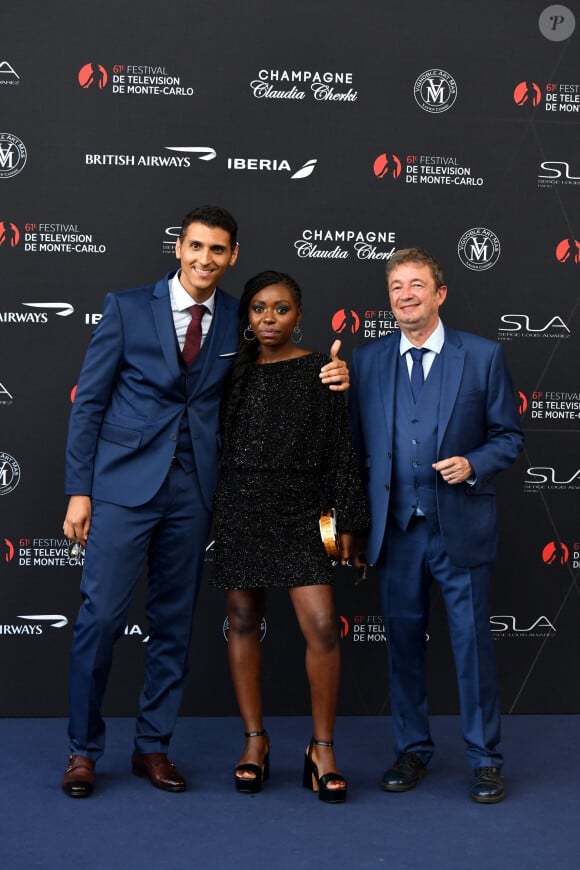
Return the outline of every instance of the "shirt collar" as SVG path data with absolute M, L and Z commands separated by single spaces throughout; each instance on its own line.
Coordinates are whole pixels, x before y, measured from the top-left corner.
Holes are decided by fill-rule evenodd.
M 431 351 L 437 354 L 440 353 L 444 343 L 445 332 L 443 323 L 440 318 L 436 328 L 431 334 L 422 346 L 427 350 Z M 415 347 L 401 331 L 399 352 L 402 357 L 410 348 Z
M 169 289 L 170 293 L 172 310 L 181 311 L 186 311 L 193 304 L 197 304 L 186 291 L 179 280 L 180 269 L 175 274 L 169 281 Z M 215 308 L 215 297 L 216 291 L 214 291 L 210 297 L 202 303 L 208 310 L 213 315 Z

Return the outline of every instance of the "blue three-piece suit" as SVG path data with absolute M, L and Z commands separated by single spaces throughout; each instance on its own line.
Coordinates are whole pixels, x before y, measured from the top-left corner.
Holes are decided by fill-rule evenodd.
M 147 561 L 148 565 L 147 612 L 149 633 L 145 682 L 140 701 L 135 746 L 137 753 L 166 752 L 177 716 L 186 672 L 191 625 L 209 531 L 213 498 L 218 475 L 219 407 L 222 385 L 237 350 L 238 301 L 217 288 L 214 316 L 200 354 L 188 370 L 181 359 L 173 321 L 168 282 L 172 273 L 155 284 L 109 294 L 84 360 L 71 416 L 67 446 L 66 493 L 91 496 L 92 516 L 81 586 L 83 600 L 75 628 L 71 657 L 69 734 L 72 752 L 95 759 L 103 753 L 104 725 L 100 710 L 111 663 L 113 644 L 125 629 L 132 593 Z
M 377 567 L 388 640 L 392 713 L 396 753 L 414 752 L 427 764 L 434 749 L 427 715 L 425 657 L 430 581 L 436 579 L 445 601 L 457 673 L 462 727 L 471 766 L 501 766 L 502 759 L 497 747 L 500 737 L 500 713 L 493 645 L 489 628 L 489 595 L 491 564 L 497 555 L 498 537 L 494 477 L 514 461 L 523 445 L 511 381 L 500 346 L 484 338 L 446 327 L 442 351 L 437 355 L 416 403 L 413 398 L 406 361 L 400 354 L 399 331 L 355 350 L 352 364 L 350 402 L 354 442 L 366 482 L 371 514 L 371 527 L 367 544 L 367 560 Z M 455 456 L 467 457 L 474 471 L 474 480 L 450 486 L 432 467 L 432 463 Z

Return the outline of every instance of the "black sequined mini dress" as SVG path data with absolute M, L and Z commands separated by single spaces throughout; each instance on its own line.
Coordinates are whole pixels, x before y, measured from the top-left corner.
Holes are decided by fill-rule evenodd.
M 321 508 L 336 507 L 339 531 L 362 531 L 368 527 L 368 513 L 351 441 L 344 393 L 329 390 L 319 379 L 320 369 L 330 358 L 318 353 L 274 363 L 252 365 L 245 385 L 242 400 L 227 439 L 214 506 L 214 530 L 215 546 L 212 585 L 224 589 L 244 588 L 287 587 L 333 583 L 332 562 L 326 554 L 321 541 L 318 520 Z

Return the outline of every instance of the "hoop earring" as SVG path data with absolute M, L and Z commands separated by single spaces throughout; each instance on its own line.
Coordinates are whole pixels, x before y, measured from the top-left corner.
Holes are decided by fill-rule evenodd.
M 297 323 L 294 328 L 291 339 L 295 345 L 299 344 L 302 340 L 303 336 L 301 329 L 298 323 Z
M 243 333 L 243 338 L 248 342 L 250 342 L 257 339 L 250 324 L 248 324 Z M 250 336 L 249 336 L 245 333 L 250 332 Z

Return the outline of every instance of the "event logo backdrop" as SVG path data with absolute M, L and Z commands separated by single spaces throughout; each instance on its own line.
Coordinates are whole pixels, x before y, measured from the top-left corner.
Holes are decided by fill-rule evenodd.
M 527 441 L 521 460 L 500 479 L 501 550 L 495 571 L 490 629 L 496 642 L 504 712 L 579 712 L 580 564 L 580 91 L 578 7 L 526 0 L 472 4 L 418 0 L 397 4 L 368 0 L 356 14 L 347 2 L 297 0 L 286 6 L 254 0 L 241 4 L 128 3 L 90 6 L 69 0 L 37 1 L 4 8 L 0 68 L 0 271 L 0 666 L 4 689 L 0 702 L 3 715 L 66 715 L 68 652 L 78 604 L 82 556 L 72 558 L 63 537 L 63 454 L 69 410 L 83 356 L 107 291 L 153 281 L 175 267 L 174 245 L 183 215 L 197 204 L 219 203 L 233 211 L 240 224 L 240 257 L 223 286 L 238 295 L 245 278 L 267 267 L 291 272 L 304 287 L 304 346 L 325 351 L 338 336 L 347 360 L 355 346 L 397 330 L 384 285 L 384 266 L 398 246 L 423 245 L 443 260 L 449 292 L 442 314 L 450 323 L 501 342 L 511 368 Z M 343 658 L 341 713 L 388 712 L 387 639 L 372 569 L 366 583 L 354 588 L 351 572 L 336 568 L 336 591 Z M 183 713 L 228 714 L 236 711 L 227 665 L 223 595 L 205 587 L 198 606 Z M 286 594 L 271 594 L 262 633 L 266 713 L 306 713 L 309 707 L 302 641 Z M 107 713 L 130 715 L 136 707 L 148 635 L 142 584 L 119 642 L 106 703 Z M 432 712 L 457 711 L 454 673 L 442 601 L 435 590 L 428 639 Z M 208 541 L 207 572 L 212 570 L 213 541 Z

